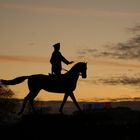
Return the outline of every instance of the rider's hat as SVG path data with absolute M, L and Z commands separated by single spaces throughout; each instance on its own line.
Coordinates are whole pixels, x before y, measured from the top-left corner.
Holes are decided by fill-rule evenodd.
M 60 47 L 60 43 L 57 43 L 52 46 L 55 48 Z

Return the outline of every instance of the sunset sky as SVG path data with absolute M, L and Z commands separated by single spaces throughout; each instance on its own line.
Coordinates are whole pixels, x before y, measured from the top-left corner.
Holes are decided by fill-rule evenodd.
M 37 74 L 48 74 L 51 70 L 51 66 L 49 60 L 53 50 L 52 45 L 58 42 L 61 42 L 61 52 L 67 59 L 76 63 L 80 61 L 84 61 L 88 62 L 87 79 L 83 79 L 80 77 L 75 91 L 75 95 L 78 100 L 91 101 L 130 99 L 136 99 L 140 98 L 140 62 L 140 1 L 138 0 L 0 0 L 0 75 L 0 79 L 12 79 L 18 76 Z M 27 81 L 26 81 L 21 84 L 9 87 L 15 92 L 15 97 L 19 98 L 23 98 L 28 94 Z M 37 98 L 41 100 L 61 100 L 64 96 L 56 93 L 49 93 L 45 91 L 41 91 Z M 69 70 L 74 64 L 66 66 L 64 63 L 62 67 Z M 63 74 L 66 71 L 62 71 Z

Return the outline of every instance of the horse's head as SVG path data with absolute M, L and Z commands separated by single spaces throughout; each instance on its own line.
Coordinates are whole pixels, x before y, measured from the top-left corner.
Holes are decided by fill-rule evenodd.
M 81 62 L 79 63 L 80 69 L 80 71 L 82 78 L 86 78 L 87 76 L 87 62 Z
M 65 74 L 70 74 L 70 76 L 74 75 L 73 76 L 76 74 L 77 75 L 78 73 L 78 77 L 80 75 L 83 77 L 81 78 L 86 78 L 87 76 L 87 63 L 85 62 L 79 62 L 73 66 L 70 71 L 69 71 Z

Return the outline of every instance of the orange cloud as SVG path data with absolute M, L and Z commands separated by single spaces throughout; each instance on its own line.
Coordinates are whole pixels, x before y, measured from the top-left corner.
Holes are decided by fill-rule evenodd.
M 7 61 L 20 62 L 28 62 L 41 63 L 45 63 L 50 62 L 47 60 L 50 60 L 46 57 L 41 57 L 37 56 L 39 57 L 33 56 L 16 56 L 4 55 L 0 55 L 0 61 L 3 62 Z

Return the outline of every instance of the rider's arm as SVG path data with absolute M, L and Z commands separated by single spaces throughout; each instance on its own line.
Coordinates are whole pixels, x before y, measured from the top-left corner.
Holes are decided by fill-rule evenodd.
M 69 64 L 73 63 L 73 61 L 68 61 L 60 52 L 61 58 L 61 59 L 64 63 L 68 65 Z

